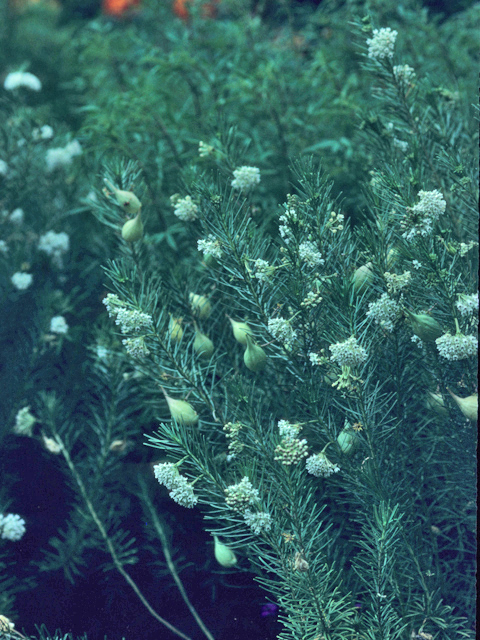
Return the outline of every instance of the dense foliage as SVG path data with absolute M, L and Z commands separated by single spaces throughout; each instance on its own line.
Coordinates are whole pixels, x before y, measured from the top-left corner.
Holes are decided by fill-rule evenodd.
M 74 635 L 51 631 L 55 625 L 89 637 L 210 638 L 255 636 L 244 619 L 232 624 L 234 605 L 226 603 L 224 621 L 214 598 L 234 586 L 263 604 L 261 636 L 295 640 L 448 640 L 475 637 L 475 478 L 478 287 L 476 116 L 473 107 L 480 5 L 473 3 L 452 16 L 432 15 L 415 0 L 398 3 L 326 0 L 319 5 L 224 0 L 213 9 L 191 2 L 187 19 L 173 15 L 170 4 L 149 0 L 117 17 L 69 20 L 45 2 L 21 12 L 3 8 L 0 107 L 0 274 L 3 401 L 0 408 L 0 636 L 60 640 Z M 51 630 L 22 619 L 22 601 L 50 585 L 86 585 L 87 575 L 116 624 L 55 622 Z M 132 631 L 126 603 L 135 601 L 146 615 Z M 39 608 L 33 623 L 48 622 Z M 50 516 L 40 519 L 38 501 Z

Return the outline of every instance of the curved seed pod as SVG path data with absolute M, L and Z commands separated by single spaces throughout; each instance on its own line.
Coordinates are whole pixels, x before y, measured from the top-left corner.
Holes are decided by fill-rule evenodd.
M 168 328 L 169 335 L 171 340 L 176 342 L 180 342 L 183 336 L 183 330 L 181 326 L 182 318 L 174 318 L 170 313 L 170 318 Z
M 252 335 L 252 332 L 250 328 L 247 323 L 241 322 L 236 321 L 230 318 L 229 319 L 232 326 L 234 338 L 241 344 L 244 346 L 247 346 L 247 342 L 246 333 Z
M 439 394 L 428 391 L 425 400 L 425 404 L 426 408 L 436 413 L 440 416 L 444 416 L 448 415 L 448 410 L 444 402 L 443 397 Z
M 447 388 L 447 389 L 465 417 L 472 422 L 476 422 L 478 417 L 478 394 L 473 394 L 465 398 L 462 398 L 454 394 L 451 390 Z
M 115 195 L 118 202 L 125 211 L 130 214 L 137 214 L 141 207 L 141 203 L 137 197 L 133 192 L 124 191 L 117 188 L 113 185 L 106 179 L 104 181 L 107 186 Z
M 166 400 L 172 417 L 176 422 L 188 426 L 192 426 L 198 422 L 198 415 L 191 405 L 187 402 L 183 400 L 179 400 L 169 397 L 162 388 Z
M 143 228 L 144 230 L 142 219 L 141 221 L 140 211 L 138 211 L 136 217 L 132 219 L 125 222 L 122 228 L 122 238 L 127 242 L 134 242 L 140 240 L 143 236 Z
M 433 342 L 445 333 L 439 323 L 435 319 L 428 315 L 424 314 L 415 314 L 406 309 L 406 313 L 409 317 L 412 329 L 415 335 L 417 335 L 423 342 Z
M 208 318 L 211 314 L 212 310 L 211 304 L 206 296 L 190 293 L 189 298 L 190 303 L 193 314 L 200 319 L 204 319 Z
M 351 426 L 347 424 L 342 430 L 339 434 L 337 438 L 337 442 L 341 450 L 345 455 L 349 455 L 353 454 L 358 443 L 358 437 L 355 431 Z
M 369 262 L 367 264 L 360 267 L 354 272 L 352 280 L 353 280 L 353 287 L 355 294 L 359 295 L 363 293 L 367 289 L 369 285 L 373 280 L 374 275 L 371 269 L 373 263 Z
M 244 353 L 244 362 L 248 369 L 254 372 L 262 371 L 265 367 L 267 358 L 265 351 L 259 346 L 255 344 L 249 333 L 246 333 L 245 335 L 247 342 L 247 347 Z
M 237 559 L 234 552 L 227 546 L 220 542 L 216 535 L 214 537 L 214 554 L 217 561 L 220 565 L 226 568 L 231 568 L 237 563 Z
M 204 334 L 197 330 L 195 334 L 195 338 L 193 344 L 193 348 L 196 354 L 202 357 L 206 358 L 210 358 L 214 351 L 214 346 L 212 341 Z

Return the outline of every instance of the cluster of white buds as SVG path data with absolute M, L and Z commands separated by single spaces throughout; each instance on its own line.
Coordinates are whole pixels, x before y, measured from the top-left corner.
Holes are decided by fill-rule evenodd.
M 178 465 L 171 463 L 159 463 L 154 466 L 154 474 L 159 483 L 165 486 L 169 492 L 170 497 L 179 504 L 187 508 L 192 508 L 196 505 L 198 498 L 193 491 L 193 484 L 188 482 L 187 478 L 181 475 L 178 470 Z
M 347 340 L 343 342 L 330 345 L 329 348 L 332 353 L 330 359 L 341 366 L 358 366 L 364 362 L 368 357 L 365 349 L 360 345 L 359 345 L 354 335 Z
M 246 508 L 253 505 L 259 501 L 259 494 L 258 489 L 254 488 L 248 477 L 244 476 L 239 483 L 228 486 L 225 490 L 226 502 L 229 507 L 235 510 L 243 512 Z

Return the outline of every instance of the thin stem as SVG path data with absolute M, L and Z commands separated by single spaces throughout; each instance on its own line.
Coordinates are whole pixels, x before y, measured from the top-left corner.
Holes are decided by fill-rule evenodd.
M 152 616 L 171 631 L 185 640 L 191 640 L 191 638 L 183 633 L 170 623 L 159 615 L 153 608 L 142 593 L 134 581 L 126 571 L 118 558 L 117 554 L 109 536 L 105 528 L 88 496 L 85 486 L 61 438 L 56 433 L 56 439 L 58 443 L 62 448 L 62 453 L 73 476 L 80 490 L 80 492 L 90 514 L 102 536 L 116 568 L 133 590 L 139 599 Z

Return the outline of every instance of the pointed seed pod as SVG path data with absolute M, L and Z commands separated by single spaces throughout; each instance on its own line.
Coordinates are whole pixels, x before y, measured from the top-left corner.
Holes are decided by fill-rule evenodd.
M 417 335 L 423 342 L 433 342 L 445 333 L 439 323 L 435 319 L 428 315 L 424 314 L 415 314 L 406 309 L 406 313 L 409 317 L 412 329 L 415 335 Z
M 141 207 L 141 203 L 137 197 L 133 192 L 124 191 L 117 188 L 113 185 L 106 179 L 104 181 L 109 189 L 114 193 L 118 202 L 125 211 L 130 214 L 135 214 L 139 211 Z
M 244 346 L 247 346 L 247 342 L 246 333 L 252 335 L 252 332 L 250 328 L 247 323 L 241 322 L 236 321 L 230 318 L 229 319 L 232 326 L 234 338 L 241 344 Z
M 198 422 L 198 415 L 191 405 L 187 402 L 183 400 L 179 400 L 169 397 L 162 387 L 162 391 L 168 404 L 169 409 L 172 418 L 178 423 L 188 426 L 192 426 Z
M 427 409 L 434 412 L 440 416 L 444 416 L 448 415 L 448 410 L 444 402 L 443 397 L 439 394 L 428 391 L 425 400 L 425 405 Z
M 212 309 L 210 302 L 206 296 L 190 293 L 189 298 L 190 303 L 193 314 L 200 319 L 207 319 L 211 315 Z
M 181 324 L 183 318 L 174 318 L 170 313 L 170 318 L 169 323 L 168 330 L 171 340 L 175 342 L 181 342 L 183 335 L 183 330 Z
M 339 434 L 337 438 L 337 442 L 342 452 L 346 455 L 351 455 L 353 454 L 358 443 L 358 437 L 354 429 L 347 423 L 346 425 Z
M 195 334 L 195 338 L 193 344 L 193 349 L 197 355 L 206 358 L 210 358 L 214 351 L 214 346 L 212 341 L 204 334 L 197 330 Z
M 245 335 L 247 342 L 247 347 L 244 353 L 244 362 L 247 368 L 254 372 L 262 371 L 265 367 L 267 358 L 265 351 L 259 346 L 254 343 L 252 338 L 248 332 Z
M 138 211 L 136 217 L 132 219 L 125 222 L 122 228 L 122 238 L 127 242 L 134 242 L 140 240 L 143 236 L 143 228 L 144 230 L 142 219 L 141 221 L 140 211 Z
M 478 394 L 473 394 L 465 398 L 462 398 L 454 394 L 451 390 L 447 388 L 447 389 L 465 417 L 472 422 L 476 422 L 478 417 Z
M 237 563 L 237 559 L 234 552 L 227 546 L 220 542 L 217 536 L 214 536 L 214 554 L 216 559 L 219 564 L 225 568 L 231 568 Z
M 356 295 L 363 294 L 373 280 L 374 275 L 371 269 L 373 263 L 369 262 L 367 264 L 360 267 L 354 272 L 352 280 L 353 282 L 353 288 Z

